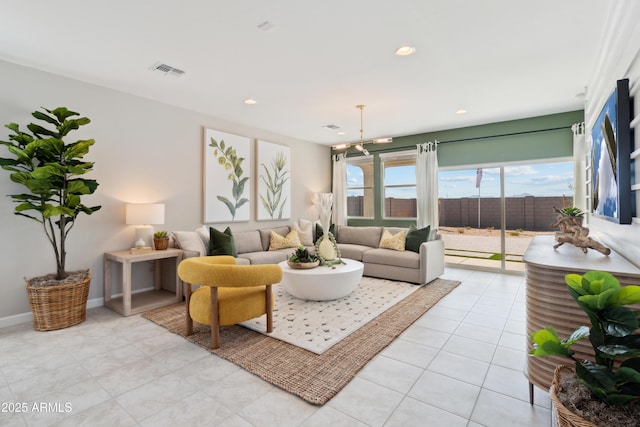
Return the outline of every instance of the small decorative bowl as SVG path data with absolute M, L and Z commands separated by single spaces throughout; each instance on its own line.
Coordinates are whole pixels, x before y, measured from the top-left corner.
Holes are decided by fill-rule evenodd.
M 304 262 L 293 262 L 289 260 L 287 260 L 287 262 L 290 268 L 295 269 L 309 269 L 314 268 L 318 266 L 320 262 L 319 260 L 312 262 L 302 263 Z

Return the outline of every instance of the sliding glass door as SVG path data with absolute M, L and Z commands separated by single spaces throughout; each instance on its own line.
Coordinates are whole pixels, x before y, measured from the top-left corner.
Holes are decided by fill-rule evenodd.
M 507 271 L 524 271 L 522 256 L 534 236 L 540 234 L 553 234 L 556 230 L 549 227 L 555 220 L 553 206 L 560 208 L 573 204 L 573 161 L 563 160 L 543 163 L 512 164 L 508 165 L 441 170 L 439 174 L 440 218 L 440 231 L 444 239 L 447 263 L 476 268 L 497 269 Z

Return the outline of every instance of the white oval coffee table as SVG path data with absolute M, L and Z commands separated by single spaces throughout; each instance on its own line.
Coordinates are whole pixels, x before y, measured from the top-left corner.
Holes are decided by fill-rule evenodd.
M 356 287 L 362 278 L 364 266 L 361 262 L 348 259 L 341 259 L 346 263 L 336 265 L 331 267 L 327 266 L 320 266 L 310 269 L 293 269 L 284 261 L 278 264 L 282 268 L 283 274 L 281 284 L 284 290 L 294 297 L 307 300 L 322 301 L 338 299 L 349 295 Z

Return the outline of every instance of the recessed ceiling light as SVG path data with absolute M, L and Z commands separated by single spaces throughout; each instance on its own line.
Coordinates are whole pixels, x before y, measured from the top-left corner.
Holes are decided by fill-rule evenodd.
M 456 111 L 456 114 L 459 115 L 463 115 L 467 113 L 467 110 L 463 109 L 460 109 Z
M 254 105 L 258 102 L 256 100 L 249 98 L 247 100 L 246 98 L 243 102 L 248 105 Z
M 345 135 L 345 132 L 344 131 L 341 131 L 337 132 L 337 135 Z
M 409 46 L 402 46 L 397 49 L 396 48 L 395 54 L 399 56 L 407 56 L 412 55 L 416 51 L 415 47 Z

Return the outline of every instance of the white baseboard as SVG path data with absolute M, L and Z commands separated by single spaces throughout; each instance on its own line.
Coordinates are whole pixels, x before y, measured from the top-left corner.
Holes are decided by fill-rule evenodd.
M 32 316 L 31 312 L 27 312 L 19 314 L 0 318 L 0 328 L 16 325 L 23 323 L 32 323 Z M 87 301 L 87 309 L 104 306 L 104 297 L 97 298 L 91 299 Z

